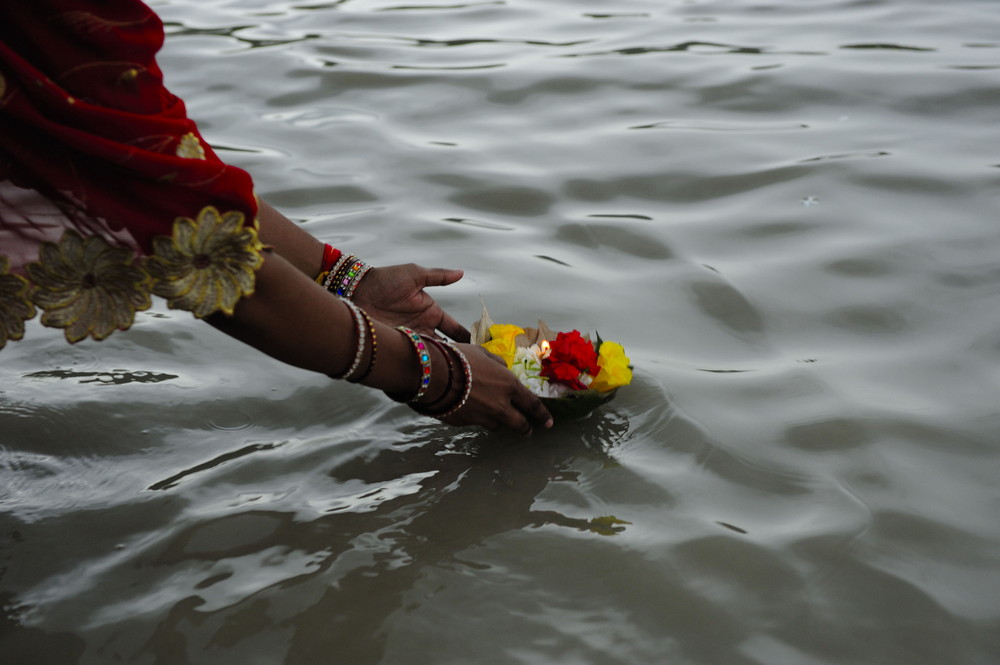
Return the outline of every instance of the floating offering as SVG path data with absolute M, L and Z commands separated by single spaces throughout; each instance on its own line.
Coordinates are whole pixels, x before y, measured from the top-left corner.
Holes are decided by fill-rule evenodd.
M 575 330 L 555 333 L 540 319 L 537 328 L 523 328 L 517 325 L 493 323 L 484 304 L 482 318 L 472 326 L 472 342 L 480 345 L 503 359 L 509 368 L 527 388 L 540 397 L 555 418 L 580 417 L 612 399 L 620 386 L 628 385 L 632 379 L 632 367 L 623 347 L 616 342 L 602 340 L 598 334 L 595 341 Z

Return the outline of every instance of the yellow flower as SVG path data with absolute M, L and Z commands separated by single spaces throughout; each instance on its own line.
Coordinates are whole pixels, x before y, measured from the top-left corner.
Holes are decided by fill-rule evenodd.
M 589 387 L 602 392 L 608 391 L 621 386 L 628 385 L 632 379 L 632 372 L 630 368 L 630 359 L 625 355 L 623 346 L 614 342 L 606 341 L 601 344 L 598 356 L 598 364 L 600 371 Z
M 204 149 L 198 137 L 193 133 L 188 133 L 180 137 L 176 152 L 177 157 L 193 159 L 205 160 L 206 158 Z
M 126 330 L 133 323 L 135 312 L 150 307 L 148 275 L 133 264 L 134 256 L 128 249 L 111 246 L 100 236 L 81 237 L 74 229 L 64 233 L 58 245 L 43 242 L 39 254 L 39 262 L 29 264 L 26 269 L 34 288 L 30 299 L 44 312 L 41 321 L 43 325 L 64 329 L 67 340 L 73 344 L 89 335 L 96 340 L 103 340 L 116 329 Z
M 512 367 L 513 361 L 516 351 L 516 347 L 515 338 L 519 335 L 524 334 L 524 330 L 518 326 L 507 324 L 495 324 L 490 327 L 489 331 L 492 339 L 482 345 L 484 348 L 504 359 L 508 368 Z
M 22 338 L 24 333 L 24 322 L 35 315 L 35 310 L 27 297 L 29 283 L 18 275 L 7 273 L 8 263 L 6 257 L 0 257 L 0 350 L 4 347 L 8 340 L 14 341 Z
M 200 318 L 221 310 L 230 316 L 238 300 L 254 292 L 255 272 L 264 261 L 260 252 L 262 247 L 254 228 L 244 225 L 245 216 L 240 211 L 232 211 L 222 214 L 214 207 L 208 206 L 199 213 L 197 221 L 181 217 L 176 219 L 172 237 L 161 236 L 153 239 L 154 255 L 147 260 L 147 270 L 155 279 L 153 292 L 167 299 L 169 307 L 188 310 Z

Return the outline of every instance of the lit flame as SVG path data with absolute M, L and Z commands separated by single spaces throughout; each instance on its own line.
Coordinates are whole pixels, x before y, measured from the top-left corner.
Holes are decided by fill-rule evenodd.
M 549 357 L 551 353 L 551 348 L 549 342 L 546 340 L 542 340 L 539 344 L 539 352 L 538 354 L 540 359 L 544 359 Z

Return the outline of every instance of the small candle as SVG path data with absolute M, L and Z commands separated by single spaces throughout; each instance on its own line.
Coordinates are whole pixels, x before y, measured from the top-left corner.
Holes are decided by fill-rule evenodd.
M 540 360 L 546 359 L 550 356 L 551 352 L 550 343 L 546 340 L 542 340 L 539 344 L 538 356 Z

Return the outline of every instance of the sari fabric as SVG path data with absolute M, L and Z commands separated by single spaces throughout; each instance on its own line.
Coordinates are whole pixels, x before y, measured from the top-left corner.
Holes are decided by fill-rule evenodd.
M 89 337 L 100 339 L 132 324 L 136 312 L 150 307 L 152 293 L 166 298 L 169 306 L 188 310 L 201 317 L 220 311 L 231 314 L 238 299 L 253 292 L 255 271 L 263 263 L 256 228 L 257 204 L 250 175 L 221 161 L 187 116 L 184 103 L 166 89 L 155 57 L 164 40 L 163 22 L 139 0 L 33 0 L 0 3 L 0 346 L 24 336 L 24 322 L 41 310 L 41 323 L 63 329 L 70 343 Z

